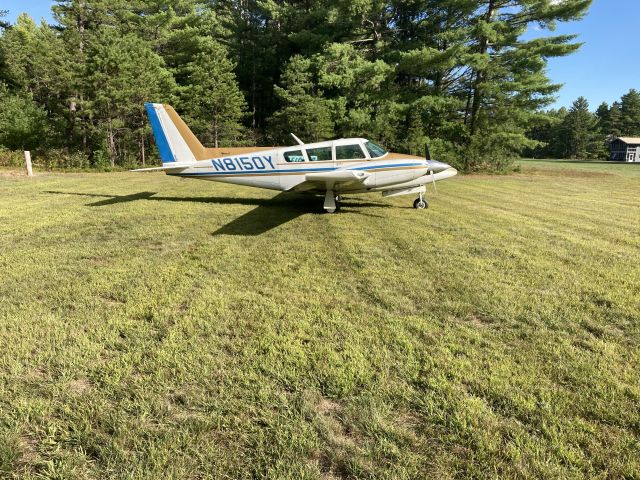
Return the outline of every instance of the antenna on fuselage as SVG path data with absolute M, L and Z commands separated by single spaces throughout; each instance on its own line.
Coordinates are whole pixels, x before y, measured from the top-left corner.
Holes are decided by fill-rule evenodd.
M 290 133 L 290 134 L 295 140 L 299 145 L 304 145 L 304 141 L 303 143 L 294 133 Z

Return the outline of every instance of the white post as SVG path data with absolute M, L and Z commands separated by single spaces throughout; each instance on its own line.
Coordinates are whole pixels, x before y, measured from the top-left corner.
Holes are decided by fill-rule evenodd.
M 29 177 L 33 177 L 33 172 L 32 167 L 31 156 L 30 151 L 24 151 L 27 173 Z

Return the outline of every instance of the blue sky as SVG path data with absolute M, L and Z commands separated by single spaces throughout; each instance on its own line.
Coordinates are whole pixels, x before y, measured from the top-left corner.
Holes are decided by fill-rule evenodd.
M 559 24 L 555 34 L 579 34 L 579 41 L 586 43 L 579 52 L 568 57 L 550 60 L 548 73 L 553 82 L 564 84 L 554 107 L 569 106 L 579 96 L 585 96 L 594 110 L 603 101 L 610 103 L 618 99 L 631 88 L 640 89 L 640 0 L 594 0 L 589 14 L 583 21 L 564 24 Z M 38 20 L 43 17 L 51 21 L 50 7 L 53 2 L 49 0 L 3 0 L 0 8 L 10 10 L 9 19 L 13 21 L 20 12 L 25 11 Z M 548 35 L 548 32 L 533 32 L 537 35 Z

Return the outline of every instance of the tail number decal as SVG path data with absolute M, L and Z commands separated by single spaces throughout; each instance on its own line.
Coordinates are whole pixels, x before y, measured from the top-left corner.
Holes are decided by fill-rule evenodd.
M 243 171 L 256 171 L 267 170 L 268 166 L 272 171 L 274 167 L 271 156 L 254 156 L 252 157 L 228 157 L 216 159 L 212 159 L 211 162 L 216 171 L 222 172 Z

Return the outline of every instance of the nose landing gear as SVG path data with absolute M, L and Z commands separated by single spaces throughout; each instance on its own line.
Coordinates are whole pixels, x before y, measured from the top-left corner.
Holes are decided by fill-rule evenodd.
M 420 193 L 418 198 L 416 199 L 415 200 L 413 204 L 413 208 L 418 209 L 424 209 L 428 208 L 429 205 L 427 201 L 423 196 L 423 193 Z

